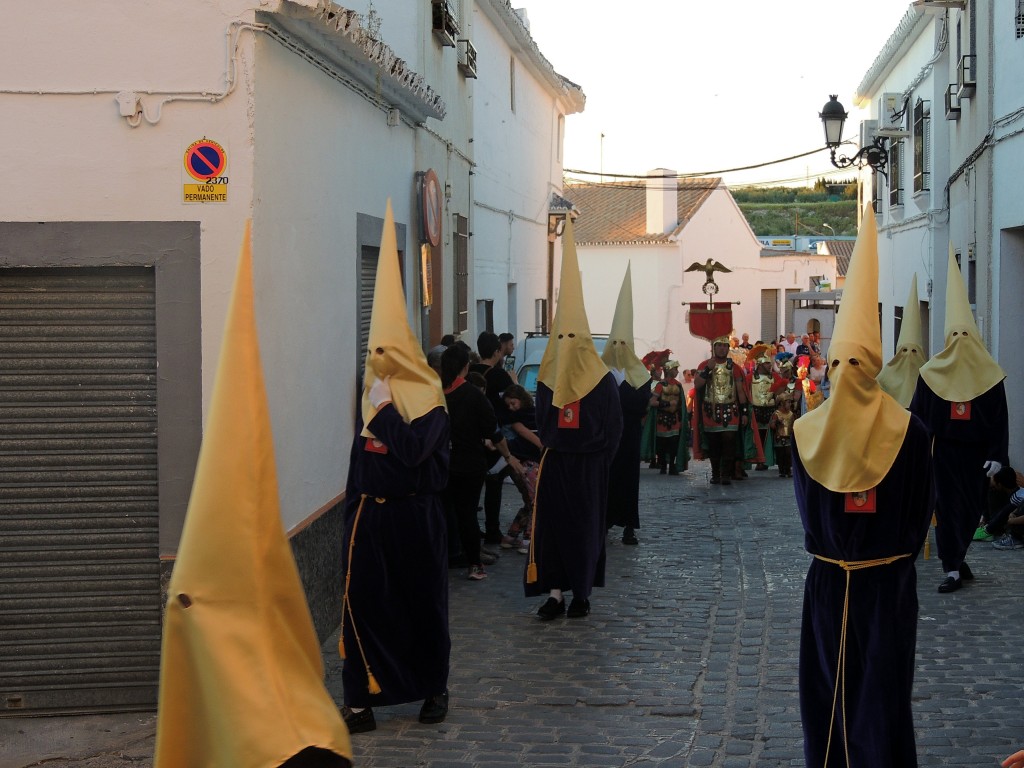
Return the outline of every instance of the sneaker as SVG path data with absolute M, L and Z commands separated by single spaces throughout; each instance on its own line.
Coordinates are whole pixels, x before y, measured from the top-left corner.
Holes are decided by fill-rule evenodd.
M 518 548 L 520 545 L 521 539 L 507 535 L 503 535 L 499 546 L 504 549 L 509 549 Z
M 480 581 L 487 578 L 487 574 L 484 569 L 483 565 L 474 565 L 469 567 L 468 578 L 469 580 Z
M 521 554 L 529 554 L 530 546 L 530 540 L 526 539 L 522 539 L 517 551 Z
M 1011 550 L 1020 548 L 1024 548 L 1024 543 L 1018 540 L 1010 534 L 1006 533 L 998 539 L 994 540 L 992 543 L 993 548 L 1001 550 Z
M 497 554 L 481 548 L 480 557 L 482 564 L 487 565 L 492 565 L 496 562 L 498 558 Z
M 973 541 L 980 541 L 984 542 L 989 541 L 993 541 L 995 537 L 991 534 L 989 534 L 984 526 L 979 526 L 976 530 L 973 536 Z

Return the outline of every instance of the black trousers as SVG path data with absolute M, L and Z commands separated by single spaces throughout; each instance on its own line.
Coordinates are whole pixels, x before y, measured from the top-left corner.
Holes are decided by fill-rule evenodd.
M 711 464 L 713 478 L 723 477 L 721 478 L 731 479 L 735 470 L 736 454 L 736 441 L 737 431 L 708 431 L 704 433 L 709 445 L 708 453 Z
M 443 503 L 451 521 L 453 517 L 457 526 L 462 549 L 462 554 L 468 565 L 481 565 L 480 548 L 479 525 L 477 510 L 484 479 L 481 475 L 459 475 L 449 474 L 448 484 L 441 495 Z

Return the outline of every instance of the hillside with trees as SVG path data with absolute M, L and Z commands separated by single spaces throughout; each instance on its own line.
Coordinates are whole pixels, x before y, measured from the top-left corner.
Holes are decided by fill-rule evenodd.
M 754 232 L 758 236 L 810 235 L 857 235 L 857 186 L 855 182 L 841 183 L 827 183 L 819 179 L 814 187 L 730 187 L 730 191 Z

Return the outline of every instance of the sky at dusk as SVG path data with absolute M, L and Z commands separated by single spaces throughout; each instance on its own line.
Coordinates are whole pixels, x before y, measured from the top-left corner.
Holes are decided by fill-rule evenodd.
M 581 86 L 587 98 L 585 112 L 567 117 L 564 160 L 565 169 L 641 175 L 658 166 L 684 173 L 715 172 L 798 155 L 825 146 L 818 113 L 834 92 L 850 114 L 844 134 L 857 141 L 859 121 L 867 116 L 854 108 L 853 93 L 910 7 L 910 3 L 879 0 L 838 3 L 815 0 L 739 0 L 707 3 L 694 0 L 539 0 L 520 2 L 512 6 L 527 8 L 533 39 L 558 72 Z M 826 150 L 808 157 L 760 169 L 723 174 L 729 186 L 760 182 L 798 183 L 833 172 L 839 177 L 850 177 L 831 167 Z

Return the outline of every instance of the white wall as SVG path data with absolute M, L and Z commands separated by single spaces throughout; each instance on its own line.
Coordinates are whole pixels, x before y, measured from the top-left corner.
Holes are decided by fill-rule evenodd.
M 994 24 L 993 67 L 993 112 L 999 126 L 994 135 L 993 160 L 992 215 L 994 300 L 999 321 L 992 334 L 993 353 L 1007 374 L 1006 387 L 1010 419 L 1010 458 L 1015 468 L 1024 465 L 1024 358 L 1019 349 L 1020 328 L 1024 327 L 1024 304 L 1021 300 L 1021 287 L 1024 283 L 1024 211 L 1020 203 L 1020 183 L 1024 175 L 1024 135 L 1013 135 L 1019 128 L 1019 120 L 1001 121 L 1024 107 L 1024 92 L 1020 87 L 1020 72 L 1024 70 L 1024 49 L 1016 38 L 1012 22 L 1015 5 L 1009 0 L 995 0 L 991 12 L 1002 22 Z
M 536 78 L 522 60 L 523 52 L 516 52 L 515 81 L 515 110 L 511 108 L 510 58 L 514 53 L 487 15 L 479 9 L 474 12 L 473 35 L 479 54 L 479 78 L 474 85 L 474 157 L 478 163 L 473 178 L 474 209 L 471 222 L 473 266 L 471 293 L 478 299 L 494 299 L 495 332 L 511 331 L 519 338 L 526 330 L 534 330 L 534 301 L 547 295 L 547 220 L 551 191 L 561 191 L 561 165 L 557 156 L 559 104 L 548 88 Z M 508 315 L 508 283 L 516 283 L 517 307 L 513 312 L 520 328 L 506 328 Z M 479 333 L 471 307 L 471 345 Z
M 188 2 L 188 10 L 153 0 L 111 0 L 105 4 L 63 8 L 59 25 L 44 7 L 30 4 L 8 8 L 0 55 L 6 90 L 44 91 L 44 95 L 2 93 L 4 145 L 19 150 L 0 152 L 0 171 L 19 182 L 0 188 L 0 216 L 9 221 L 199 221 L 201 225 L 203 408 L 205 421 L 245 219 L 254 217 L 254 277 L 262 357 L 274 430 L 283 519 L 289 529 L 343 493 L 356 396 L 356 218 L 359 212 L 382 218 L 390 195 L 398 222 L 407 224 L 407 286 L 418 281 L 414 172 L 434 166 L 443 182 L 452 177 L 456 210 L 469 213 L 466 163 L 452 162 L 446 140 L 404 124 L 388 129 L 384 112 L 262 33 L 242 30 L 236 61 L 239 80 L 232 93 L 221 100 L 172 100 L 134 129 L 119 114 L 114 93 L 124 89 L 197 95 L 225 90 L 226 38 L 232 20 L 253 21 L 253 1 Z M 230 193 L 226 204 L 183 205 L 183 156 L 190 143 L 205 137 L 226 147 Z M 419 54 L 452 81 L 436 88 L 456 92 L 465 87 L 455 67 L 454 51 L 438 52 L 424 44 Z M 451 109 L 444 123 L 455 146 L 470 129 L 468 107 Z M 414 327 L 420 315 L 415 295 L 408 298 Z M 445 217 L 445 249 L 451 250 L 450 217 Z M 420 25 L 420 35 L 433 45 L 432 35 Z M 402 45 L 415 54 L 416 45 L 409 39 Z
M 810 276 L 826 273 L 835 259 L 805 253 L 795 257 L 760 258 L 761 247 L 726 189 L 721 187 L 713 192 L 682 231 L 680 242 L 662 245 L 582 246 L 578 248 L 588 316 L 593 333 L 608 333 L 626 264 L 630 261 L 634 296 L 634 329 L 636 352 L 641 356 L 652 349 L 670 348 L 684 368 L 695 367 L 710 355 L 710 343 L 689 333 L 685 302 L 707 302 L 707 296 L 701 291 L 706 279 L 704 272 L 684 272 L 694 262 L 704 263 L 709 256 L 733 271 L 714 275 L 720 289 L 717 301 L 739 301 L 733 308 L 733 326 L 737 333 L 748 332 L 755 341 L 761 330 L 761 288 L 789 288 L 808 289 Z M 780 328 L 784 309 L 780 293 Z
M 355 292 L 358 269 L 357 214 L 362 213 L 382 219 L 390 196 L 398 224 L 406 224 L 410 238 L 398 245 L 406 251 L 406 263 L 414 267 L 418 262 L 413 184 L 415 134 L 407 125 L 387 127 L 384 113 L 266 36 L 257 40 L 259 76 L 255 88 L 255 275 L 262 355 L 273 423 L 284 518 L 295 523 L 343 493 L 358 392 L 358 309 Z M 416 272 L 407 268 L 406 285 L 415 284 Z M 360 151 L 337 151 L 345 146 L 360 146 Z M 372 144 L 361 141 L 372 134 Z

